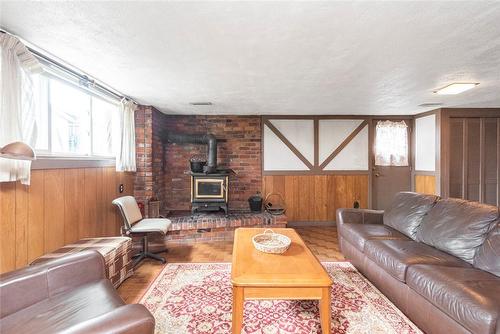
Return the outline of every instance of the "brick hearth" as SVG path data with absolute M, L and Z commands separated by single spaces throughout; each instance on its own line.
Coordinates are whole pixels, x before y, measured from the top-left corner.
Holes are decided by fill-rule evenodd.
M 167 234 L 165 241 L 169 243 L 190 243 L 215 241 L 232 240 L 234 235 L 234 230 L 239 227 L 264 227 L 275 228 L 286 227 L 287 221 L 286 215 L 274 216 L 268 213 L 256 213 L 242 212 L 236 213 L 232 212 L 227 218 L 224 214 L 210 213 L 201 213 L 193 215 L 175 215 L 168 217 L 172 222 L 171 230 Z

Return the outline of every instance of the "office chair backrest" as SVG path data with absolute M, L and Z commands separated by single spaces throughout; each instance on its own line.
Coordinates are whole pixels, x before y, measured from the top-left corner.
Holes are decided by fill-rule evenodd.
M 125 232 L 126 231 L 130 230 L 132 225 L 139 221 L 143 218 L 140 210 L 134 197 L 132 196 L 123 196 L 112 201 L 112 204 L 116 205 L 119 208 L 122 215 Z

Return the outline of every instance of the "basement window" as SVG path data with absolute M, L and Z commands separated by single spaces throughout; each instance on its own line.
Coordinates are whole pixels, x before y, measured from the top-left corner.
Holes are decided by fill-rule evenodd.
M 391 121 L 380 121 L 376 123 L 375 134 L 375 165 L 380 166 L 408 166 L 408 153 L 409 149 L 408 144 L 408 127 L 404 121 L 397 122 Z
M 71 82 L 49 75 L 42 74 L 33 77 L 34 91 L 34 101 L 36 113 L 37 131 L 37 139 L 35 147 L 37 155 L 45 157 L 93 158 L 114 159 L 119 142 L 119 107 L 118 102 L 99 96 L 88 91 Z

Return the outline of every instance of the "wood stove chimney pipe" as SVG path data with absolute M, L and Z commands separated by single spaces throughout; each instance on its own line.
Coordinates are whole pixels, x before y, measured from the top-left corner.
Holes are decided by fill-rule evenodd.
M 204 173 L 215 173 L 217 170 L 217 141 L 214 135 L 210 134 L 188 134 L 168 133 L 169 132 L 162 134 L 161 139 L 163 143 L 196 144 L 207 145 L 207 164 L 204 168 Z

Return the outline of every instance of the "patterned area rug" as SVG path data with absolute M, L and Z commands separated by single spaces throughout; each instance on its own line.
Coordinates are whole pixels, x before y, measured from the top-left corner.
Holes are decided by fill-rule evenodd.
M 216 264 L 212 263 L 200 264 L 169 264 L 162 271 L 140 301 L 149 309 L 156 319 L 156 334 L 207 333 L 221 334 L 231 332 L 232 304 L 232 290 L 230 280 L 231 264 Z M 331 333 L 339 334 L 350 333 L 383 334 L 403 334 L 422 333 L 419 329 L 404 315 L 348 262 L 324 262 L 323 264 L 335 282 L 332 289 L 332 324 Z M 321 333 L 318 305 L 317 301 L 267 301 L 245 301 L 243 333 L 250 334 L 292 334 Z

